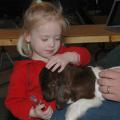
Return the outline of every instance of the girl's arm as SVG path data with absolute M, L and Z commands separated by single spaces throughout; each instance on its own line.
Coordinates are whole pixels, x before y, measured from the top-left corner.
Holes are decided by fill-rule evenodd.
M 38 75 L 40 71 L 41 68 L 42 70 L 42 66 L 46 65 L 42 63 L 37 64 L 37 63 L 30 60 L 29 61 L 23 60 L 25 61 L 19 61 L 14 64 L 14 68 L 13 71 L 11 75 L 9 87 L 8 89 L 8 93 L 6 97 L 5 104 L 9 111 L 17 118 L 24 120 L 37 120 L 37 118 L 33 117 L 31 117 L 29 113 L 30 113 L 31 108 L 35 108 L 37 103 L 36 102 L 40 102 L 46 105 L 46 111 L 48 107 L 49 106 L 53 107 L 50 109 L 49 107 L 48 112 L 48 114 L 51 109 L 55 110 L 56 106 L 56 105 L 55 101 L 48 102 L 43 99 L 45 98 L 43 98 L 38 79 Z M 38 101 L 34 102 L 36 101 L 30 98 L 34 96 L 37 100 Z M 38 119 L 40 120 L 40 118 Z
M 8 93 L 6 97 L 5 104 L 9 111 L 16 117 L 23 120 L 34 120 L 29 117 L 29 111 L 32 106 L 32 102 L 29 99 L 27 93 L 27 83 L 26 68 L 23 66 L 21 66 L 17 64 L 15 64 L 14 67 L 13 71 L 11 75 L 10 82 L 8 90 Z
M 73 63 L 71 64 L 79 65 L 83 66 L 89 63 L 90 61 L 90 57 L 91 57 L 89 52 L 86 48 L 78 47 L 62 47 L 58 53 L 59 54 L 57 54 L 50 58 L 50 59 L 46 65 L 46 68 L 50 69 L 51 68 L 52 68 L 51 71 L 54 71 L 58 69 L 58 72 L 61 72 L 65 67 L 68 63 Z
M 88 49 L 84 47 L 74 47 L 76 46 L 64 47 L 65 46 L 61 47 L 60 52 L 74 52 L 78 54 L 79 54 L 80 59 L 79 64 L 80 65 L 85 65 L 89 64 L 89 63 L 91 59 L 91 55 Z

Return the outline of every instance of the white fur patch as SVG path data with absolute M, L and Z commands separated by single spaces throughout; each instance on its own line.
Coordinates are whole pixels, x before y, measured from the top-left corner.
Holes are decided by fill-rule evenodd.
M 102 102 L 101 100 L 95 97 L 96 98 L 90 99 L 81 99 L 71 104 L 67 110 L 65 117 L 66 120 L 77 120 L 75 119 L 79 118 L 85 114 L 85 113 L 89 108 L 96 107 L 100 106 Z
M 93 107 L 97 107 L 101 105 L 102 104 L 102 100 L 104 100 L 100 91 L 99 90 L 99 86 L 97 82 L 97 81 L 99 78 L 99 72 L 102 70 L 98 67 L 92 67 L 90 66 L 96 77 L 97 78 L 95 84 L 95 98 L 91 99 L 81 99 L 73 103 L 68 107 L 65 117 L 66 120 L 77 120 L 75 119 L 79 118 L 84 115 L 87 110 Z
M 105 100 L 104 99 L 102 96 L 101 92 L 99 90 L 99 85 L 97 81 L 98 81 L 99 77 L 99 73 L 101 70 L 101 68 L 97 67 L 92 67 L 92 71 L 93 71 L 96 77 L 95 88 L 95 96 L 101 100 Z

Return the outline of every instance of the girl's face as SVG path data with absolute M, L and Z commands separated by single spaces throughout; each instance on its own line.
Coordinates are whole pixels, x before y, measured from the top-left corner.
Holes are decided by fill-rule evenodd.
M 51 21 L 48 22 L 48 23 L 41 25 L 31 31 L 31 32 L 28 36 L 26 40 L 28 41 L 26 42 L 30 42 L 31 46 L 32 46 L 33 52 L 32 58 L 34 59 L 38 59 L 38 60 L 42 58 L 40 57 L 44 58 L 47 58 L 48 59 L 56 53 L 60 47 L 61 41 L 61 34 L 62 30 L 60 25 L 59 22 Z

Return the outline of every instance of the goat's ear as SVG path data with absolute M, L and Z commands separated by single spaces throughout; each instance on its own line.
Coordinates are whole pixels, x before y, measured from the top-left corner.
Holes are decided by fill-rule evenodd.
M 47 83 L 48 74 L 48 70 L 44 67 L 41 71 L 39 75 L 39 80 L 40 86 L 43 92 L 44 91 L 45 91 Z
M 47 101 L 48 99 L 48 101 L 53 99 L 50 94 L 49 87 L 48 88 L 49 78 L 48 80 L 49 76 L 49 70 L 48 69 L 44 67 L 41 71 L 39 75 L 39 81 L 40 79 L 39 83 L 40 81 L 40 86 L 42 90 L 43 96 Z
M 48 75 L 49 70 L 48 69 L 44 67 L 41 71 L 39 75 L 40 80 L 41 79 L 44 79 L 45 80 Z
M 58 109 L 59 108 L 63 108 L 68 101 L 70 97 L 70 91 L 69 87 L 67 87 L 64 85 L 60 86 L 59 86 L 57 90 L 56 99 Z
M 44 67 L 41 71 L 39 75 L 39 81 L 42 91 L 44 91 L 45 90 L 49 80 L 48 77 L 49 79 L 50 70 L 48 70 L 48 69 Z
M 44 67 L 41 72 L 39 76 L 40 78 L 40 84 L 43 95 L 43 96 L 47 101 L 51 101 L 55 99 L 56 93 L 55 92 L 55 88 L 56 84 L 55 83 L 57 74 L 54 72 L 52 72 L 48 69 Z

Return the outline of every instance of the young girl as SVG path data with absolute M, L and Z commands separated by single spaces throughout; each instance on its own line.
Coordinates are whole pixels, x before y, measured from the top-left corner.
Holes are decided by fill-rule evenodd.
M 90 59 L 90 54 L 86 48 L 78 47 L 64 47 L 61 43 L 61 35 L 63 31 L 64 30 L 65 30 L 67 25 L 63 16 L 62 17 L 61 9 L 57 9 L 55 6 L 50 3 L 46 2 L 41 2 L 43 3 L 33 3 L 28 9 L 25 14 L 24 19 L 23 31 L 18 41 L 18 50 L 21 55 L 26 56 L 30 59 L 18 61 L 16 61 L 10 80 L 9 88 L 8 90 L 8 94 L 5 103 L 6 106 L 13 115 L 18 118 L 24 120 L 39 120 L 43 119 L 46 120 L 50 119 L 53 112 L 56 108 L 56 104 L 55 101 L 48 102 L 44 100 L 41 89 L 39 85 L 39 76 L 38 76 L 43 67 L 45 67 L 54 71 L 57 69 L 59 73 L 60 72 L 64 69 L 67 64 L 70 63 L 77 65 L 85 65 L 89 63 Z

